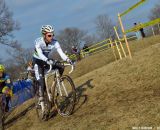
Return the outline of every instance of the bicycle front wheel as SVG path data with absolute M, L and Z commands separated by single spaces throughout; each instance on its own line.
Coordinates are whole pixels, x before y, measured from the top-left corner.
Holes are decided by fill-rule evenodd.
M 75 104 L 76 100 L 76 93 L 75 86 L 72 80 L 69 76 L 65 75 L 61 77 L 59 82 L 56 82 L 55 91 L 55 96 L 54 100 L 56 108 L 57 108 L 58 112 L 61 116 L 67 116 L 71 115 L 74 109 Z

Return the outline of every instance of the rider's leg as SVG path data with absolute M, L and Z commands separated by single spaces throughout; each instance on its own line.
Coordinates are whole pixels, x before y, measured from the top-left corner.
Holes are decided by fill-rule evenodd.
M 35 70 L 36 79 L 37 79 L 39 85 L 38 92 L 40 99 L 41 100 L 43 100 L 44 94 L 44 78 L 43 73 L 44 75 L 44 69 L 39 65 L 35 64 L 34 68 Z
M 11 99 L 11 89 L 7 86 L 5 86 L 4 88 L 3 86 L 2 93 L 5 94 L 5 101 L 6 99 L 5 103 L 6 101 L 5 107 L 5 111 L 8 112 L 9 110 L 9 103 Z
M 9 103 L 11 99 L 11 98 L 8 94 L 6 97 L 6 102 L 5 111 L 8 112 L 9 110 Z
M 39 89 L 38 87 L 39 92 L 39 96 L 42 97 L 39 99 L 43 99 L 44 95 L 45 86 L 44 79 L 44 66 L 48 65 L 45 63 L 47 62 L 34 58 L 33 59 L 35 74 L 36 78 L 39 84 Z
M 36 64 L 34 65 L 35 75 L 38 82 L 38 88 L 39 86 L 38 90 L 39 102 L 38 104 L 41 106 L 42 110 L 42 113 L 45 113 L 45 109 L 44 98 L 44 84 L 43 71 L 43 67 L 39 65 Z

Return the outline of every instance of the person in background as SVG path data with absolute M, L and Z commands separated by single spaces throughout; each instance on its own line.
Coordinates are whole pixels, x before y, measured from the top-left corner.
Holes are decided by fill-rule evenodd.
M 83 48 L 83 52 L 82 50 L 84 57 L 85 57 L 89 55 L 89 47 L 85 44 L 84 44 Z
M 5 107 L 5 112 L 8 112 L 9 110 L 9 103 L 11 99 L 12 94 L 13 96 L 12 89 L 12 85 L 10 77 L 6 72 L 5 74 L 5 68 L 1 63 L 0 65 L 0 94 L 5 94 L 5 98 L 6 102 Z
M 87 45 L 85 43 L 83 49 L 85 52 L 89 52 L 89 49 Z
M 145 38 L 146 36 L 144 32 L 144 29 L 143 28 L 139 28 L 141 29 L 139 30 L 141 34 L 142 38 Z
M 34 70 L 32 61 L 30 61 L 28 62 L 27 71 L 27 80 L 32 81 L 32 83 L 35 77 L 35 71 Z
M 74 60 L 77 61 L 81 60 L 80 53 L 80 51 L 76 48 L 78 47 L 72 46 L 72 56 L 75 55 L 75 56 Z
M 78 53 L 78 49 L 74 46 L 72 46 L 72 54 L 77 54 Z
M 142 39 L 142 37 L 140 31 L 139 30 L 135 32 L 136 34 L 136 36 L 138 40 L 141 39 Z M 137 23 L 134 23 L 135 28 L 137 25 Z

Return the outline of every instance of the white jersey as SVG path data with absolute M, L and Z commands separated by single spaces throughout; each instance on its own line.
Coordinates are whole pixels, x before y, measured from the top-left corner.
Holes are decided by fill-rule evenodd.
M 47 61 L 49 55 L 52 51 L 56 50 L 64 61 L 66 61 L 68 58 L 64 52 L 62 50 L 58 41 L 53 39 L 52 42 L 47 45 L 44 40 L 43 37 L 39 37 L 41 38 L 37 38 L 35 41 L 35 54 L 34 52 L 33 57 L 44 61 Z

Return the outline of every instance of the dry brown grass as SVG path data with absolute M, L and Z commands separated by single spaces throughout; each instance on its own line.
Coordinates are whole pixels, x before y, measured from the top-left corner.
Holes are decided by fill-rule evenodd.
M 149 126 L 156 127 L 160 126 L 160 101 L 160 44 L 154 44 L 160 41 L 159 36 L 154 38 L 149 38 L 145 39 L 140 42 L 136 42 L 132 43 L 131 48 L 133 55 L 133 61 L 128 58 L 114 62 L 114 58 L 112 53 L 110 50 L 106 51 L 100 53 L 86 58 L 77 64 L 76 70 L 72 76 L 74 79 L 78 92 L 78 100 L 75 111 L 73 115 L 67 118 L 63 118 L 58 115 L 46 122 L 39 122 L 36 116 L 35 110 L 31 110 L 24 115 L 17 119 L 12 126 L 9 126 L 8 130 L 75 130 L 132 130 L 132 127 L 137 126 Z M 24 106 L 20 106 L 17 110 L 22 111 Z M 143 46 L 140 44 L 143 42 Z M 8 117 L 8 119 L 14 117 Z
M 96 69 L 108 64 L 115 61 L 115 56 L 114 58 L 113 51 L 111 49 L 107 49 L 109 50 L 106 50 L 102 52 L 89 56 L 77 63 L 76 68 L 74 72 L 71 76 L 74 78 L 80 77 L 81 76 Z M 133 41 L 129 42 L 131 52 L 134 57 L 134 55 L 135 53 L 144 49 L 150 46 L 155 44 L 160 43 L 160 36 L 158 35 L 159 36 L 150 37 L 140 40 Z M 116 49 L 116 47 L 115 46 L 116 55 L 117 59 L 120 59 L 118 53 Z M 128 52 L 124 43 L 123 42 L 123 46 L 125 50 L 125 52 Z M 121 51 L 122 56 L 124 57 L 123 53 Z

